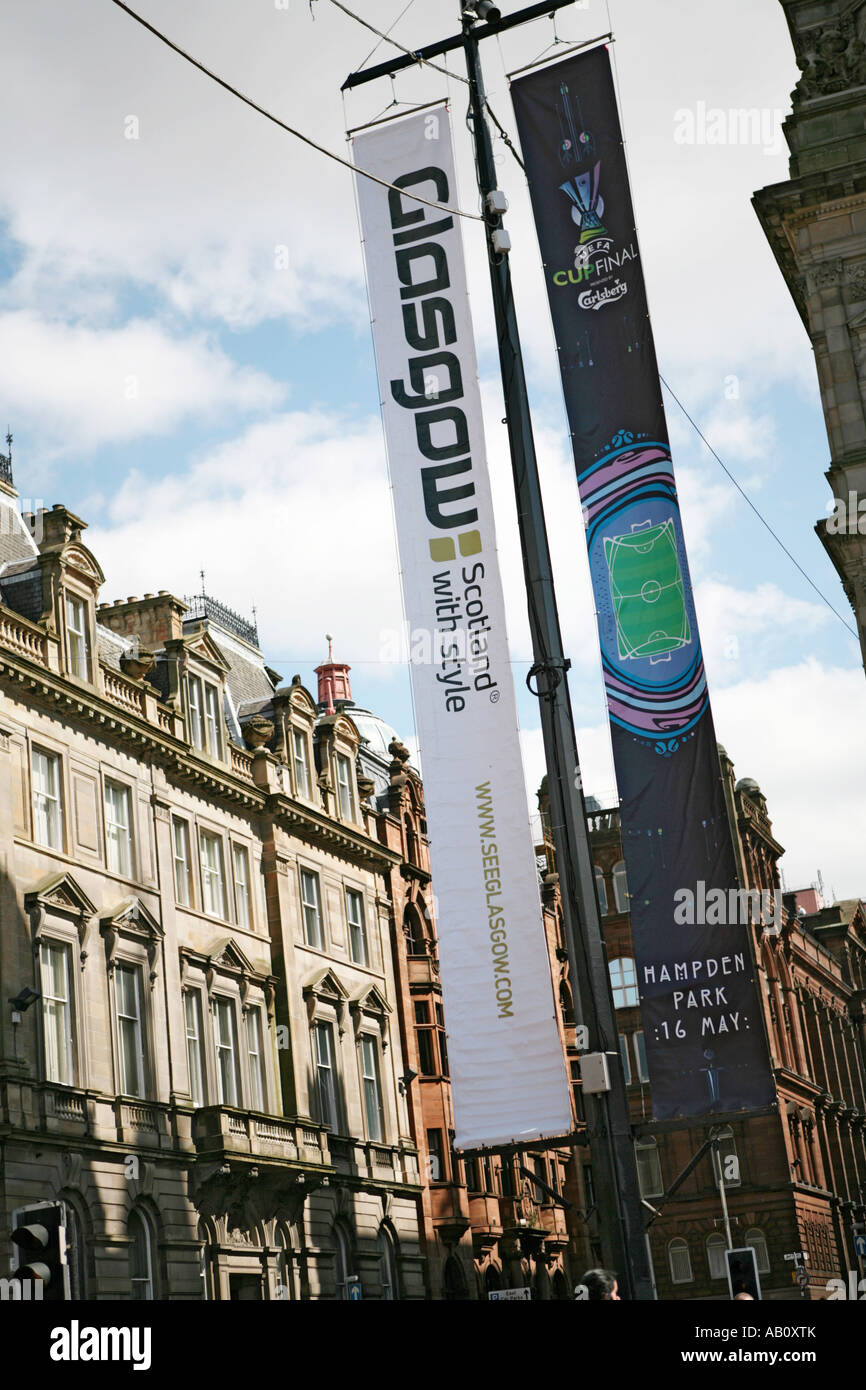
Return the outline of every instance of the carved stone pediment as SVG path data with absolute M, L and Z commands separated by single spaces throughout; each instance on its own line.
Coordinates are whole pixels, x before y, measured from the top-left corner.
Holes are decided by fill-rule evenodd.
M 34 951 L 38 950 L 44 930 L 52 916 L 67 920 L 75 925 L 79 939 L 81 964 L 86 958 L 85 943 L 89 926 L 96 913 L 96 908 L 70 873 L 49 875 L 25 895 L 24 904 L 30 918 Z
M 104 941 L 109 972 L 115 968 L 119 942 L 122 937 L 135 941 L 144 946 L 147 956 L 151 989 L 155 983 L 158 974 L 157 967 L 160 949 L 164 934 L 161 924 L 136 895 L 123 900 L 116 908 L 100 916 L 99 929 Z

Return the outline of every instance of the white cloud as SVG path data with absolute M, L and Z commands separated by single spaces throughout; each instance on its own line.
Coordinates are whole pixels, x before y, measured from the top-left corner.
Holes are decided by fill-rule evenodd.
M 283 388 L 260 371 L 240 367 L 202 333 L 177 338 L 151 320 L 136 319 L 117 329 L 101 329 L 48 321 L 29 310 L 0 314 L 0 396 L 10 414 L 34 418 L 51 452 L 87 452 L 105 444 L 125 441 L 142 436 L 168 434 L 188 418 L 214 419 L 275 406 L 283 396 Z
M 388 635 L 401 627 L 401 609 L 389 490 L 378 419 L 353 426 L 328 414 L 296 411 L 254 425 L 238 438 L 200 456 L 182 473 L 152 483 L 137 473 L 129 474 L 110 503 L 108 524 L 92 528 L 87 537 L 107 573 L 104 598 L 167 588 L 180 595 L 197 590 L 199 569 L 205 569 L 208 592 L 244 613 L 257 606 L 259 630 L 271 662 L 290 677 L 285 663 L 314 661 L 324 650 L 324 632 L 333 631 L 341 659 L 363 667 L 365 680 L 386 680 L 393 668 L 386 663 Z

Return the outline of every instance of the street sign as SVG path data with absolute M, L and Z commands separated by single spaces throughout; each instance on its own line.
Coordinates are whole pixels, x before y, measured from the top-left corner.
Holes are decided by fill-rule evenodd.
M 786 1261 L 794 1261 L 798 1263 L 808 1262 L 808 1255 L 804 1252 L 792 1252 L 783 1254 L 783 1259 Z
M 508 1288 L 504 1289 L 491 1291 L 488 1296 L 491 1301 L 513 1300 L 530 1301 L 532 1296 L 530 1288 Z
M 348 1301 L 362 1301 L 362 1288 L 360 1283 L 353 1283 L 348 1285 Z
M 801 1287 L 806 1287 L 809 1282 L 809 1275 L 807 1270 L 802 1266 L 798 1266 L 795 1275 L 797 1284 Z
M 866 1235 L 855 1235 L 854 1240 L 855 1250 L 859 1258 L 866 1258 Z

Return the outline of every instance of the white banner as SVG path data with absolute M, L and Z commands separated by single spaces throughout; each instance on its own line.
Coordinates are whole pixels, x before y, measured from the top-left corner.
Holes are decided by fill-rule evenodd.
M 529 823 L 488 477 L 477 370 L 460 232 L 453 217 L 364 178 L 357 180 L 379 381 L 397 526 L 430 841 L 457 1144 L 465 1149 L 564 1134 L 571 1130 L 569 1085 L 554 1010 L 552 979 L 541 913 L 537 871 Z M 366 131 L 353 140 L 356 164 L 432 202 L 454 205 L 457 196 L 448 112 L 444 106 Z

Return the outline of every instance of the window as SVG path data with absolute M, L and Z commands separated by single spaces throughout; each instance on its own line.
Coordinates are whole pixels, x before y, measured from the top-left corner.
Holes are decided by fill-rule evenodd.
M 719 1234 L 712 1234 L 707 1238 L 706 1245 L 710 1279 L 722 1279 L 726 1277 L 726 1262 L 725 1255 L 726 1245 L 725 1238 Z
M 560 1005 L 562 1017 L 563 1025 L 567 1027 L 575 1025 L 575 1020 L 574 1007 L 571 992 L 566 982 L 562 981 L 559 988 Z
M 385 1227 L 380 1227 L 377 1244 L 379 1256 L 381 1295 L 382 1301 L 391 1301 L 397 1299 L 397 1269 L 396 1265 L 394 1241 L 390 1233 Z
M 433 1076 L 437 1075 L 433 1030 L 430 1024 L 430 1005 L 425 1001 L 417 1001 L 414 1007 L 419 1056 L 419 1064 L 421 1075 L 428 1076 Z
M 347 1301 L 349 1297 L 349 1284 L 352 1271 L 352 1263 L 348 1237 L 342 1226 L 338 1225 L 334 1227 L 335 1249 L 336 1298 L 341 1301 Z
M 592 1167 L 588 1164 L 583 1164 L 583 1171 L 584 1191 L 587 1208 L 592 1207 L 596 1205 L 596 1194 L 594 1184 L 594 1177 Z
M 239 1106 L 238 1059 L 235 1006 L 233 1000 L 220 996 L 215 996 L 213 1002 L 214 1031 L 217 1061 L 217 1072 L 219 1092 L 219 1104 L 226 1106 Z
M 154 1299 L 152 1239 L 149 1223 L 141 1211 L 132 1210 L 128 1220 L 129 1250 L 129 1271 L 133 1301 L 149 1301 Z
M 635 963 L 632 958 L 622 957 L 609 962 L 609 971 L 613 994 L 613 1002 L 616 1009 L 637 1005 L 639 1000 L 636 978 Z
M 285 1300 L 293 1300 L 296 1296 L 295 1289 L 293 1265 L 289 1241 L 284 1229 L 278 1226 L 275 1233 L 276 1257 L 276 1294 L 278 1299 Z
M 740 1165 L 733 1133 L 729 1126 L 718 1133 L 718 1148 L 712 1147 L 711 1152 L 714 1180 L 716 1187 L 720 1187 L 720 1174 L 724 1180 L 726 1188 L 740 1186 Z
M 500 1180 L 501 1190 L 503 1197 L 512 1197 L 515 1195 L 514 1172 L 512 1161 L 507 1159 L 503 1159 L 500 1171 Z
M 76 1206 L 66 1196 L 64 1200 L 66 1211 L 66 1225 L 67 1259 L 70 1277 L 70 1297 L 72 1301 L 83 1301 L 87 1299 L 87 1251 L 85 1246 L 84 1223 Z
M 318 874 L 301 869 L 301 894 L 303 910 L 305 939 L 308 945 L 322 950 L 323 937 L 319 881 Z
M 198 677 L 190 675 L 188 679 L 189 733 L 190 742 L 195 749 L 204 749 L 204 727 L 202 682 Z
M 632 1079 L 631 1074 L 628 1040 L 627 1035 L 619 1034 L 619 1044 L 623 1067 L 624 1079 L 627 1086 L 631 1084 Z
M 246 847 L 233 843 L 232 850 L 236 919 L 238 925 L 248 929 L 252 928 L 249 855 Z
M 362 1034 L 360 1038 L 361 1070 L 367 1137 L 371 1140 L 381 1142 L 384 1137 L 382 1102 L 376 1039 L 368 1034 Z
M 120 964 L 116 967 L 115 980 L 120 1072 L 120 1094 L 144 1098 L 146 1089 L 145 1082 L 146 1073 L 145 1062 L 140 969 L 132 965 Z
M 362 894 L 352 889 L 346 889 L 347 916 L 349 931 L 350 951 L 353 962 L 363 965 L 368 964 L 365 918 Z
M 200 834 L 200 850 L 203 908 L 207 914 L 225 919 L 227 914 L 222 840 L 218 835 L 202 830 Z
M 297 794 L 309 799 L 311 794 L 308 743 L 306 734 L 297 729 L 292 729 L 292 737 L 293 759 L 295 779 L 295 785 Z
M 132 825 L 131 796 L 129 787 L 106 780 L 105 787 L 105 807 L 107 859 L 109 870 L 123 877 L 130 878 L 133 872 L 132 857 Z
M 437 1129 L 431 1130 L 427 1129 L 426 1133 L 429 1162 L 429 1178 L 431 1182 L 446 1182 L 442 1131 Z
M 187 1053 L 189 1072 L 190 1095 L 195 1105 L 200 1106 L 205 1105 L 205 1070 L 203 1052 L 203 1036 L 201 995 L 199 990 L 186 990 L 184 994 L 184 1003 Z
M 608 911 L 608 906 L 606 886 L 604 876 L 601 869 L 596 865 L 594 871 L 595 880 L 600 912 L 602 916 L 607 915 Z
M 761 1229 L 753 1228 L 746 1232 L 744 1244 L 751 1247 L 755 1253 L 757 1266 L 759 1274 L 765 1274 L 770 1273 L 771 1267 L 765 1235 Z
M 71 1086 L 75 1084 L 69 947 L 65 944 L 43 940 L 40 945 L 40 957 L 45 1076 L 48 1081 Z
M 41 845 L 58 850 L 63 849 L 60 757 L 34 748 L 32 753 L 33 825 L 34 840 Z
M 636 1140 L 635 1151 L 640 1193 L 641 1197 L 646 1198 L 663 1195 L 664 1187 L 656 1140 L 651 1138 L 644 1140 Z
M 343 755 L 337 753 L 336 761 L 338 792 L 341 820 L 352 821 L 356 820 L 352 768 L 349 759 Z
M 66 594 L 66 620 L 68 660 L 70 673 L 82 680 L 90 680 L 90 648 L 87 606 L 86 601 L 74 595 Z
M 636 1067 L 636 1080 L 645 1083 L 649 1081 L 649 1075 L 645 1042 L 645 1035 L 643 1031 L 636 1031 L 633 1037 L 633 1043 Z
M 215 757 L 219 759 L 222 755 L 222 723 L 219 694 L 217 687 L 210 685 L 205 685 L 205 721 L 207 750 Z
M 626 869 L 624 861 L 620 861 L 613 866 L 612 875 L 616 912 L 625 914 L 629 909 Z
M 187 907 L 192 906 L 192 869 L 190 849 L 189 827 L 186 821 L 172 818 L 173 834 L 176 902 L 180 905 Z
M 672 1282 L 676 1284 L 692 1282 L 693 1278 L 689 1248 L 686 1241 L 681 1238 L 675 1238 L 669 1243 L 668 1250 L 669 1264 Z
M 315 1024 L 314 1035 L 318 1085 L 319 1117 L 321 1123 L 331 1129 L 336 1129 L 338 1116 L 335 1077 L 335 1060 L 333 1028 L 330 1023 L 320 1021 Z
M 250 1082 L 250 1109 L 265 1111 L 267 1094 L 261 1009 L 257 1007 L 253 1007 L 248 1010 L 246 1017 L 246 1027 Z
M 467 1190 L 472 1193 L 481 1191 L 479 1176 L 479 1168 L 477 1159 L 474 1157 L 469 1157 L 464 1160 L 464 1171 Z
M 437 1032 L 439 1048 L 441 1073 L 444 1076 L 449 1076 L 449 1070 L 443 1006 L 438 1003 L 435 1006 L 435 1010 L 438 1028 Z
M 533 1157 L 531 1161 L 534 1174 L 542 1183 L 547 1184 L 547 1170 L 545 1160 L 540 1157 Z M 534 1197 L 535 1201 L 542 1205 L 549 1201 L 547 1194 L 544 1189 L 539 1183 L 534 1183 Z

